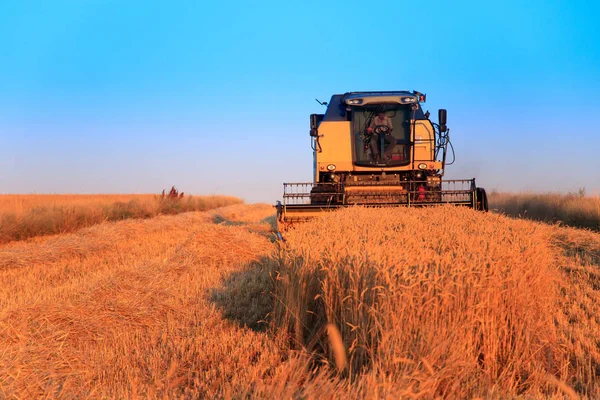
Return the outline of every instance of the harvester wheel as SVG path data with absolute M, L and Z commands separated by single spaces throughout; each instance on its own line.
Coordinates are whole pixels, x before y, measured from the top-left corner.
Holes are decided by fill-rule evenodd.
M 478 187 L 476 190 L 476 198 L 477 210 L 480 211 L 488 212 L 488 204 L 487 195 L 485 189 L 483 188 Z
M 328 205 L 335 204 L 338 196 L 338 191 L 335 184 L 322 184 L 312 187 L 310 194 L 310 198 L 311 204 L 316 205 Z

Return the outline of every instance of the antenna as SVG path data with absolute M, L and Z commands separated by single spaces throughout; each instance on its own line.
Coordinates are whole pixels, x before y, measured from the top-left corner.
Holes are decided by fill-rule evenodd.
M 325 106 L 329 103 L 326 102 L 322 102 L 317 99 L 315 99 L 320 105 Z

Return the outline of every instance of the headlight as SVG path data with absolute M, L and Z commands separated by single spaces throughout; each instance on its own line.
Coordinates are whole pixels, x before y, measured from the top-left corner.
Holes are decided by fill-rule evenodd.
M 427 169 L 427 164 L 424 163 L 420 163 L 418 166 L 419 169 L 423 170 Z
M 336 168 L 337 167 L 333 164 L 329 164 L 327 167 L 327 170 L 330 171 L 334 171 Z

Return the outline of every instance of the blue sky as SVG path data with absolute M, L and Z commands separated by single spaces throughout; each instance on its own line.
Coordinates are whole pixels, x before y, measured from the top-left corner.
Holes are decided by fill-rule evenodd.
M 447 170 L 452 178 L 477 178 L 478 185 L 497 190 L 569 191 L 585 186 L 591 195 L 600 189 L 600 23 L 600 6 L 596 1 L 458 2 L 345 1 L 341 2 L 222 1 L 218 2 L 178 1 L 55 0 L 51 2 L 3 0 L 0 4 L 0 193 L 153 193 L 173 185 L 190 194 L 235 194 L 249 201 L 273 202 L 280 198 L 283 181 L 310 181 L 312 161 L 308 131 L 309 114 L 323 110 L 313 99 L 328 100 L 331 94 L 363 90 L 418 90 L 429 94 L 425 109 L 447 108 L 452 140 L 457 153 L 457 162 Z

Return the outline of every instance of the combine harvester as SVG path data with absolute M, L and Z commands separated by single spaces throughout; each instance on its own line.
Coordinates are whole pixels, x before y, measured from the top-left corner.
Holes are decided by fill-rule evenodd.
M 277 202 L 278 231 L 283 231 L 295 223 L 305 221 L 324 212 L 355 205 L 385 207 L 396 206 L 406 206 L 410 207 L 452 204 L 470 207 L 482 211 L 488 211 L 487 197 L 484 189 L 476 187 L 475 179 L 443 180 L 445 167 L 454 163 L 454 153 L 446 124 L 447 114 L 445 109 L 439 109 L 437 125 L 429 119 L 429 112 L 424 113 L 420 105 L 426 101 L 426 96 L 420 92 L 396 91 L 380 92 L 354 92 L 333 95 L 329 103 L 320 103 L 327 106 L 326 114 L 311 114 L 310 119 L 310 132 L 313 155 L 313 183 L 284 183 L 283 202 Z M 445 162 L 449 146 L 452 151 L 452 162 Z

